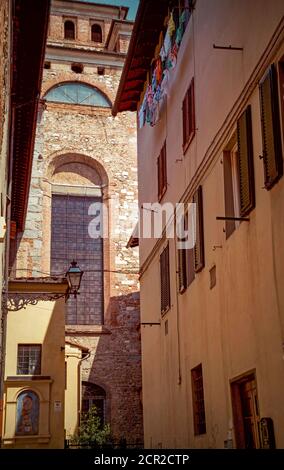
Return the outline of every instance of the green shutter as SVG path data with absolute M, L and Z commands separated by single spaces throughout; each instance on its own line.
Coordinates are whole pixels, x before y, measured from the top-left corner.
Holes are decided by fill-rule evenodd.
M 240 214 L 242 217 L 247 215 L 255 206 L 254 174 L 253 163 L 253 150 L 252 135 L 251 112 L 251 108 L 249 105 L 237 122 L 238 155 L 238 166 L 240 190 Z
M 194 264 L 195 272 L 202 270 L 205 264 L 204 253 L 204 244 L 203 221 L 203 207 L 202 192 L 202 188 L 203 187 L 199 186 L 193 197 L 193 201 L 196 205 L 196 237 L 194 251 Z
M 283 174 L 283 163 L 281 145 L 280 127 L 277 78 L 277 71 L 273 63 L 268 72 L 260 84 L 260 97 L 261 117 L 263 153 L 264 176 L 266 189 L 270 189 L 279 179 Z

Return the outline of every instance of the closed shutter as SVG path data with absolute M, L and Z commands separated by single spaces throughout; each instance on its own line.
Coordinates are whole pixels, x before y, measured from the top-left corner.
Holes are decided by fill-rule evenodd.
M 167 245 L 165 249 L 163 251 L 160 256 L 160 268 L 161 290 L 161 313 L 164 314 L 169 309 L 170 305 L 170 280 L 169 257 L 169 245 Z
M 166 141 L 163 146 L 161 151 L 162 167 L 162 183 L 163 181 L 162 188 L 162 194 L 163 192 L 163 195 L 167 188 L 167 166 L 166 149 Z
M 162 175 L 161 158 L 161 154 L 159 154 L 157 162 L 158 174 L 158 199 L 160 200 L 162 192 Z
M 182 111 L 183 125 L 183 148 L 185 152 L 189 145 L 195 134 L 195 110 L 194 87 L 194 78 L 192 78 L 190 85 L 187 91 L 183 101 Z
M 185 147 L 187 142 L 188 130 L 189 126 L 188 119 L 188 92 L 187 92 L 183 101 L 182 113 L 183 115 L 183 147 Z
M 186 290 L 187 284 L 187 250 L 185 249 L 178 249 L 178 267 L 179 287 L 179 292 L 182 293 Z
M 264 178 L 266 189 L 271 189 L 273 186 L 283 174 L 283 163 L 281 147 L 280 125 L 279 114 L 278 95 L 277 72 L 273 63 L 260 85 L 260 97 L 261 117 L 263 152 Z
M 194 78 L 192 78 L 192 79 L 189 91 L 189 139 L 190 141 L 193 137 L 195 133 L 195 108 L 194 89 Z
M 187 273 L 186 277 L 187 281 L 187 287 L 192 283 L 195 278 L 195 252 L 194 248 L 192 248 L 187 250 Z
M 205 263 L 204 256 L 204 244 L 203 221 L 203 207 L 202 192 L 202 188 L 203 187 L 199 186 L 193 197 L 193 201 L 196 205 L 196 224 L 195 235 L 196 237 L 194 251 L 194 264 L 195 272 L 198 272 L 203 269 Z
M 238 153 L 238 166 L 240 190 L 240 214 L 242 217 L 246 215 L 254 208 L 255 204 L 254 176 L 253 161 L 252 125 L 251 122 L 251 108 L 249 105 L 237 122 Z
M 158 157 L 157 163 L 158 167 L 158 200 L 160 201 L 162 198 L 167 188 L 167 171 L 166 150 L 166 142 L 165 142 Z

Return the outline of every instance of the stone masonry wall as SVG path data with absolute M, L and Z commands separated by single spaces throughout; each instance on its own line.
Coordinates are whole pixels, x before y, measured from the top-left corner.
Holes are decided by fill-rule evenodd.
M 126 438 L 129 443 L 143 442 L 143 432 L 141 394 L 141 364 L 138 259 L 137 249 L 127 249 L 126 245 L 136 221 L 132 206 L 137 207 L 136 121 L 133 115 L 128 113 L 112 118 L 111 109 L 58 103 L 45 102 L 39 111 L 27 220 L 24 232 L 18 240 L 17 276 L 39 276 L 50 272 L 51 214 L 52 183 L 78 185 L 80 194 L 84 194 L 86 187 L 95 187 L 98 183 L 96 174 L 101 179 L 104 203 L 109 210 L 108 222 L 113 231 L 111 238 L 103 239 L 104 273 L 104 325 L 66 325 L 67 338 L 90 349 L 91 355 L 87 361 L 83 361 L 83 380 L 100 385 L 106 391 L 108 411 L 106 416 L 110 421 L 112 431 L 116 439 Z M 51 87 L 66 81 L 78 81 L 95 86 L 113 102 L 122 70 L 105 67 L 105 75 L 97 75 L 97 67 L 84 64 L 84 72 L 78 75 L 70 69 L 71 62 L 53 62 L 47 57 L 51 64 L 51 69 L 44 69 L 42 92 L 42 99 Z M 51 20 L 50 31 L 58 30 L 60 21 L 57 16 L 54 24 Z

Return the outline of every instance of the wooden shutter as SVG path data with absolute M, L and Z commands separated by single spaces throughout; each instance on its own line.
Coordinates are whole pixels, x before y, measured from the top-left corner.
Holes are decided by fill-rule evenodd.
M 188 96 L 189 102 L 189 141 L 191 141 L 195 133 L 195 108 L 194 89 L 194 78 L 192 78 L 192 79 L 189 90 L 189 98 Z
M 161 154 L 159 154 L 157 162 L 158 174 L 158 200 L 162 199 L 161 198 L 162 190 L 162 175 L 161 158 Z
M 160 268 L 161 290 L 161 313 L 164 314 L 170 307 L 170 280 L 169 257 L 169 245 L 167 245 L 165 249 L 163 251 L 160 256 Z
M 178 249 L 178 268 L 179 288 L 179 292 L 182 293 L 186 290 L 187 284 L 187 250 L 185 249 Z
M 162 198 L 167 188 L 167 171 L 166 150 L 166 142 L 165 142 L 158 157 L 158 162 L 157 160 L 158 168 L 158 200 L 160 201 Z
M 266 189 L 270 190 L 273 186 L 283 174 L 283 163 L 281 147 L 280 125 L 278 97 L 277 72 L 274 64 L 272 64 L 267 74 L 260 84 L 260 96 L 261 118 L 262 133 L 263 153 L 264 177 Z
M 187 250 L 187 277 L 186 275 L 187 283 L 187 287 L 192 283 L 195 278 L 195 252 L 194 248 L 192 248 Z
M 253 161 L 252 125 L 251 120 L 251 107 L 248 106 L 237 122 L 238 156 L 238 166 L 240 190 L 240 216 L 245 216 L 254 208 L 255 204 L 254 176 Z
M 182 109 L 183 119 L 183 146 L 185 149 L 185 147 L 187 143 L 188 127 L 188 91 L 184 97 Z
M 194 264 L 195 272 L 202 270 L 205 264 L 204 255 L 204 244 L 203 221 L 203 207 L 202 192 L 202 188 L 203 187 L 199 186 L 193 197 L 193 201 L 196 205 L 196 229 L 195 233 L 196 237 L 194 251 Z
M 183 101 L 182 111 L 183 125 L 183 148 L 185 152 L 189 145 L 195 134 L 195 111 L 194 88 L 194 78 L 192 78 L 190 85 L 187 91 Z

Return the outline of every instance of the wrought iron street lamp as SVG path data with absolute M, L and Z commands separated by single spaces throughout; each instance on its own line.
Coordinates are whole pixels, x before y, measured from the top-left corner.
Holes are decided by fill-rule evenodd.
M 68 282 L 69 288 L 69 295 L 72 294 L 74 295 L 74 298 L 76 298 L 79 290 L 80 288 L 83 272 L 77 264 L 78 263 L 74 260 L 73 260 L 67 272 L 66 273 L 66 277 Z

